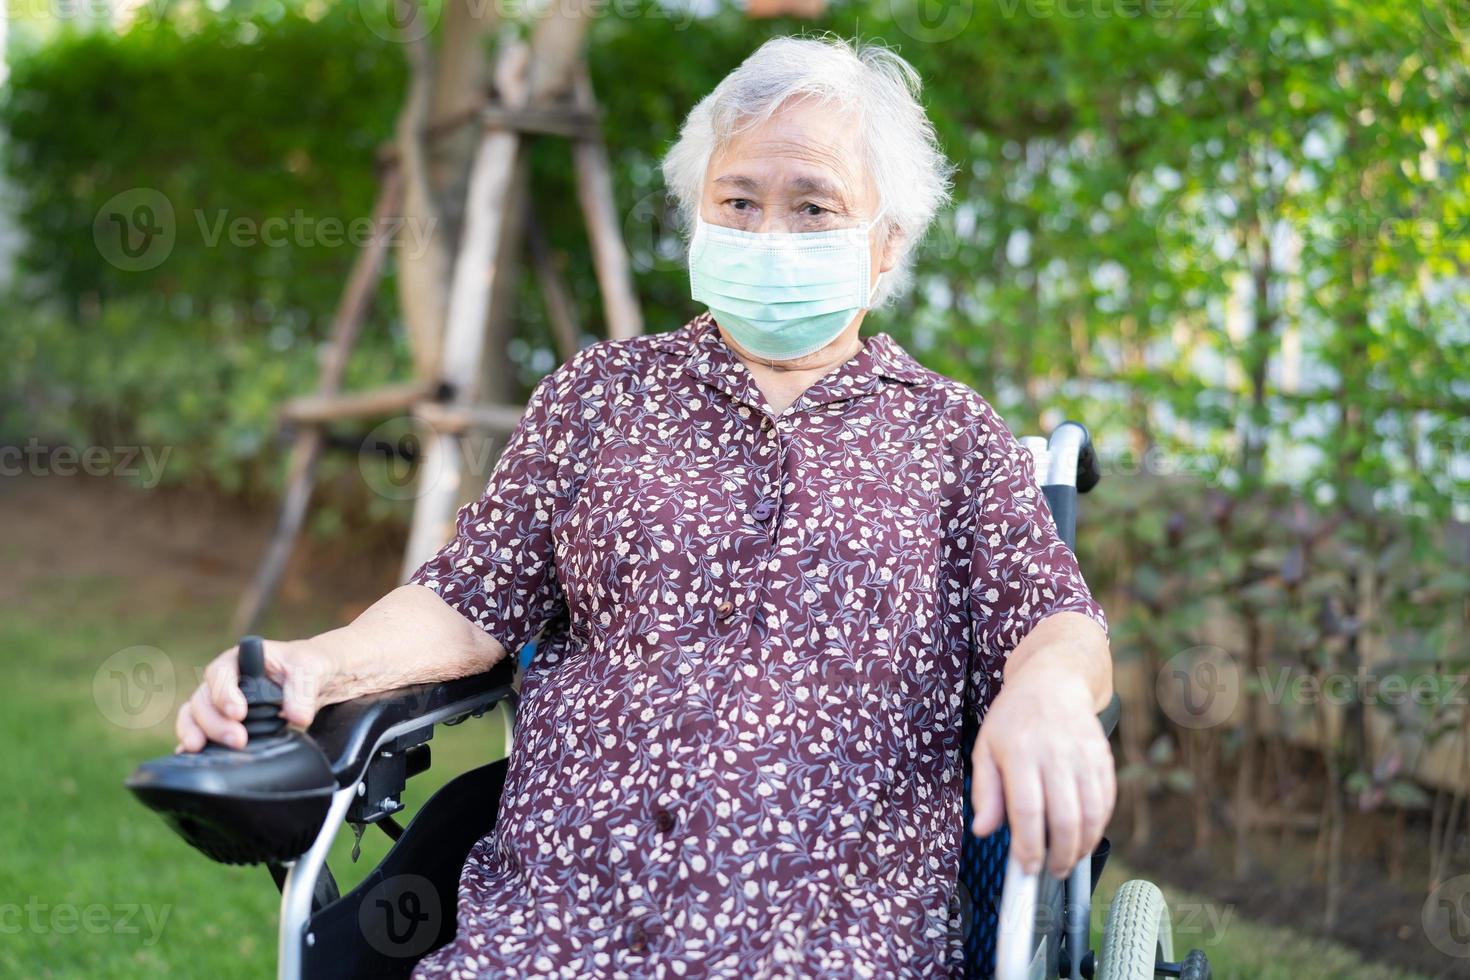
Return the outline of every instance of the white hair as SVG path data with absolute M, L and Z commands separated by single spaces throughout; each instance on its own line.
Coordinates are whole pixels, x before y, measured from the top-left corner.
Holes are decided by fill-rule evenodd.
M 694 225 L 710 160 L 737 133 L 763 121 L 792 99 L 815 99 L 851 114 L 861 134 L 867 174 L 876 186 L 884 234 L 897 235 L 898 261 L 882 279 L 872 305 L 878 306 L 902 292 L 911 279 L 914 249 L 948 195 L 951 167 L 939 147 L 934 128 L 918 99 L 922 81 L 912 66 L 891 49 L 832 38 L 777 37 L 763 44 L 692 109 L 662 164 L 665 180 L 676 200 L 686 231 Z

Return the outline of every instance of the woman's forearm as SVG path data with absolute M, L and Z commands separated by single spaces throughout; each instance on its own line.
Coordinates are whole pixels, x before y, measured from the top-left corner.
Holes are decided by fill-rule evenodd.
M 502 645 L 454 609 L 431 590 L 419 585 L 404 585 L 390 592 L 345 626 L 287 646 L 302 644 L 311 646 L 327 665 L 327 675 L 322 680 L 319 698 L 321 706 L 413 684 L 449 680 L 487 670 L 507 654 Z
M 1095 712 L 1105 708 L 1113 694 L 1112 661 L 1106 634 L 1097 623 L 1083 613 L 1063 612 L 1047 617 L 1027 635 L 1008 656 L 1004 670 L 1005 684 L 1041 682 L 1055 689 L 1067 689 L 1078 683 L 1090 698 Z

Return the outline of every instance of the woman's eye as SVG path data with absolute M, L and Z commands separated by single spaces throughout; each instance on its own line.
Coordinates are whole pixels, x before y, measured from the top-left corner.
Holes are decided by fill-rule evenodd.
M 729 205 L 737 210 L 748 210 L 754 205 L 747 199 L 734 199 L 729 202 Z
M 807 216 L 814 217 L 818 217 L 828 213 L 825 209 L 817 205 L 810 203 L 802 206 L 801 213 Z

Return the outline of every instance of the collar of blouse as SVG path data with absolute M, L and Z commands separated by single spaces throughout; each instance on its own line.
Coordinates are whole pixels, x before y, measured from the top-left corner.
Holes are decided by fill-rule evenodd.
M 789 414 L 874 391 L 886 382 L 920 386 L 930 383 L 929 372 L 906 352 L 885 332 L 865 338 L 861 349 L 810 387 L 782 414 Z M 720 336 L 712 316 L 707 311 L 681 329 L 659 335 L 657 347 L 667 355 L 681 360 L 686 372 L 723 392 L 737 402 L 765 411 L 765 401 L 750 371 Z

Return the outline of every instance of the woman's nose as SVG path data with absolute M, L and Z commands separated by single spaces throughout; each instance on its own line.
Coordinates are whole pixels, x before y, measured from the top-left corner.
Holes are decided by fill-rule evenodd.
M 790 215 L 781 214 L 775 209 L 765 209 L 762 213 L 758 224 L 754 230 L 758 233 L 784 233 L 799 231 Z

